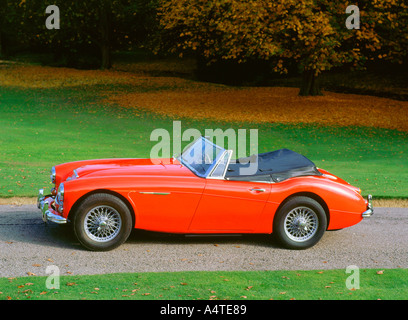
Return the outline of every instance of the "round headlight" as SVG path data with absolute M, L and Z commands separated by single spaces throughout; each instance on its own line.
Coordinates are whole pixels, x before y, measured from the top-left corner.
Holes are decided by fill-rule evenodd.
M 63 200 L 64 196 L 64 185 L 62 182 L 59 186 L 58 191 L 58 195 L 60 200 Z
M 55 167 L 52 167 L 51 169 L 51 173 L 50 178 L 52 183 L 55 184 L 56 178 L 56 171 Z
M 64 194 L 64 185 L 62 182 L 59 186 L 56 198 L 56 203 L 57 203 L 59 207 L 58 206 L 58 210 L 61 214 L 63 212 L 63 208 Z

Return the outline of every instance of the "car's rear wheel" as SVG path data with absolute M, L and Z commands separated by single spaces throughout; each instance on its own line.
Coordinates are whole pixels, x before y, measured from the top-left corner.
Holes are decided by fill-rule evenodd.
M 288 200 L 279 210 L 275 216 L 273 230 L 273 232 L 277 239 L 284 247 L 292 249 L 304 249 L 309 248 L 316 244 L 322 237 L 327 227 L 327 218 L 324 209 L 318 202 L 311 198 L 302 196 L 297 196 Z
M 100 193 L 91 195 L 84 200 L 79 206 L 74 217 L 74 231 L 80 243 L 86 248 L 93 251 L 108 251 L 116 248 L 126 241 L 130 234 L 132 229 L 132 217 L 129 209 L 123 201 L 113 195 Z

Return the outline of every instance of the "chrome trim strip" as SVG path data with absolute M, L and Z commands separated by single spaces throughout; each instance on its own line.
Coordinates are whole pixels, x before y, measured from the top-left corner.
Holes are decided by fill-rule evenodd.
M 272 181 L 265 181 L 249 180 L 243 180 L 235 179 L 228 177 L 226 178 L 225 179 L 225 180 L 232 181 L 242 181 L 246 182 L 259 183 L 271 184 L 275 183 L 275 182 L 271 180 Z
M 172 193 L 169 192 L 140 192 L 138 193 L 143 194 L 158 195 L 168 195 Z

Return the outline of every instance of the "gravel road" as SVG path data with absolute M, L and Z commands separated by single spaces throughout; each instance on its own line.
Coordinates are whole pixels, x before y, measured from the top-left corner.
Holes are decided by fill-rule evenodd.
M 47 275 L 46 270 L 47 266 L 54 265 L 58 267 L 61 275 L 95 274 L 121 272 L 171 271 L 206 270 L 274 270 L 343 269 L 353 264 L 361 268 L 408 268 L 408 208 L 375 208 L 375 215 L 352 227 L 337 231 L 326 232 L 322 239 L 316 246 L 304 251 L 297 251 L 282 249 L 266 235 L 187 237 L 183 236 L 134 231 L 127 242 L 116 250 L 108 252 L 92 252 L 84 250 L 78 243 L 69 227 L 42 223 L 40 212 L 34 205 L 11 206 L 7 205 L 0 205 L 0 277 L 14 277 L 32 275 Z

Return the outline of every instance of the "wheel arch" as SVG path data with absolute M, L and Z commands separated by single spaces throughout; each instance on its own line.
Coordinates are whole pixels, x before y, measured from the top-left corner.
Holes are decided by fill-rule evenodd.
M 327 221 L 327 227 L 329 226 L 330 220 L 330 212 L 326 202 L 320 196 L 315 193 L 311 192 L 298 192 L 293 194 L 292 194 L 283 200 L 279 206 L 276 211 L 276 213 L 291 199 L 295 197 L 300 196 L 308 197 L 318 202 L 322 207 L 323 208 L 326 215 Z
M 94 194 L 109 194 L 118 198 L 123 201 L 128 208 L 131 214 L 132 218 L 132 224 L 134 227 L 135 223 L 135 214 L 134 209 L 129 200 L 125 197 L 119 193 L 111 190 L 105 189 L 98 189 L 89 192 L 85 194 L 78 199 L 77 200 L 71 208 L 69 213 L 68 216 L 68 220 L 73 221 L 74 217 L 76 213 L 77 209 L 85 199 Z

